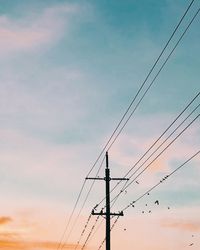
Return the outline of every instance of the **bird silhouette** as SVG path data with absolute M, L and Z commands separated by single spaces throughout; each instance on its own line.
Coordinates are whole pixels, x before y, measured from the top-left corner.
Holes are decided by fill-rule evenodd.
M 149 210 L 149 213 L 151 213 L 151 210 Z
M 195 244 L 193 243 L 192 243 L 188 246 L 193 246 Z
M 157 200 L 156 199 L 155 204 L 159 205 L 159 201 Z
M 96 204 L 94 208 L 95 211 L 98 206 L 98 204 Z
M 161 180 L 165 181 L 168 177 L 168 175 L 167 175 Z

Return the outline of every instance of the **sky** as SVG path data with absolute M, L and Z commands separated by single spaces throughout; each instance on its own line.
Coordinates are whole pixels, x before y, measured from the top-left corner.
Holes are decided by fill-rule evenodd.
M 42 0 L 0 0 L 0 163 L 0 249 L 9 250 L 34 250 L 57 249 L 68 221 L 84 179 L 127 108 L 137 92 L 190 2 L 186 0 L 179 1 L 169 0 L 139 0 L 100 0 Z M 199 214 L 200 192 L 200 154 L 163 182 L 163 183 L 124 212 L 124 217 L 119 219 L 112 231 L 112 249 L 167 250 L 200 249 L 200 219 Z M 193 98 L 199 92 L 200 38 L 200 16 L 198 15 L 118 138 L 109 151 L 109 161 L 112 177 L 123 177 Z M 191 125 L 136 181 L 120 197 L 112 208 L 115 212 L 120 211 L 147 191 L 183 163 L 200 149 L 200 121 L 198 117 Z M 62 249 L 75 249 L 78 240 L 91 210 L 104 196 L 104 182 L 96 182 L 77 222 L 75 221 L 92 182 L 87 181 L 82 195 L 70 224 L 63 239 L 66 244 Z M 160 67 L 199 7 L 199 0 L 195 1 L 155 70 Z M 104 219 L 99 228 L 84 249 L 97 250 L 105 236 Z M 174 139 L 199 113 L 198 108 L 173 135 Z M 175 125 L 179 125 L 199 103 L 199 96 Z M 96 218 L 93 216 L 80 243 L 81 248 Z M 89 176 L 94 177 L 99 166 L 99 162 Z M 123 183 L 111 194 L 113 198 L 120 190 Z M 104 164 L 98 176 L 104 176 Z M 153 73 L 148 82 L 148 85 L 157 73 Z M 165 136 L 165 139 L 173 130 L 174 126 Z M 158 200 L 159 206 L 154 202 Z

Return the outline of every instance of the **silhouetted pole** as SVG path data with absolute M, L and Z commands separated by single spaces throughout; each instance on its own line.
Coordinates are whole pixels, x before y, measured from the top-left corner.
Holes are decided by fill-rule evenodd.
M 111 213 L 110 210 L 110 181 L 113 180 L 130 180 L 126 178 L 110 178 L 110 173 L 108 156 L 108 152 L 106 152 L 106 160 L 105 177 L 103 178 L 92 178 L 88 177 L 85 179 L 96 180 L 105 180 L 105 184 L 106 184 L 105 188 L 106 194 L 106 211 L 104 214 L 103 209 L 102 209 L 100 213 L 98 213 L 94 212 L 94 208 L 92 211 L 92 215 L 97 215 L 106 216 L 106 250 L 110 250 L 111 248 L 111 243 L 110 245 L 111 240 L 110 233 L 110 216 L 123 216 L 123 212 L 115 213 Z
M 106 165 L 105 174 L 106 190 L 106 250 L 110 250 L 110 174 L 108 158 L 108 152 L 106 152 Z

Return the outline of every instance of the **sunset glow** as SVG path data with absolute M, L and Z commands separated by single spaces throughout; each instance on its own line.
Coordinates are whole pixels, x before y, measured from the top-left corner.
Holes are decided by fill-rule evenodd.
M 105 249 L 105 219 L 103 215 L 105 211 L 105 154 L 108 150 L 111 177 L 125 177 L 130 179 L 121 182 L 111 180 L 111 209 L 114 214 L 111 219 L 111 249 L 142 250 L 200 250 L 200 116 L 199 70 L 200 60 L 200 10 L 200 2 L 196 0 L 155 0 L 143 1 L 129 0 L 125 1 L 115 0 L 52 0 L 46 1 L 34 0 L 1 0 L 0 17 L 0 186 L 0 250 L 94 250 Z M 88 179 L 84 177 L 99 177 L 102 181 Z M 125 214 L 118 219 L 115 215 L 121 211 Z M 92 211 L 101 215 L 91 215 Z

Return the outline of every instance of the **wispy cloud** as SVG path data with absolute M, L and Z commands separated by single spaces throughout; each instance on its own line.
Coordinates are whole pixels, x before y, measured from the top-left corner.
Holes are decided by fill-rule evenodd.
M 167 114 L 155 114 L 157 115 L 144 116 L 140 116 L 136 121 L 131 128 L 132 132 L 129 131 L 122 133 L 119 142 L 115 143 L 114 147 L 112 148 L 112 152 L 117 162 L 124 165 L 134 163 L 150 148 L 163 132 L 168 127 L 172 120 L 171 115 Z M 174 160 L 183 161 L 196 152 L 195 150 L 198 150 L 199 143 L 196 138 L 198 138 L 199 128 L 195 124 L 184 133 L 178 138 L 174 142 L 171 146 L 167 147 L 170 143 L 183 129 L 187 124 L 186 124 L 180 128 L 169 138 L 168 137 L 172 131 L 176 128 L 177 125 L 173 127 L 159 140 L 142 160 L 141 160 L 139 165 L 143 163 L 150 155 L 151 157 L 145 165 L 151 162 L 162 150 L 166 149 L 161 156 L 154 162 L 150 168 L 153 172 L 158 171 L 162 172 L 171 169 L 171 162 Z M 158 146 L 160 148 L 157 150 Z
M 16 241 L 12 240 L 0 240 L 0 249 L 4 249 L 9 250 L 14 249 L 31 250 L 36 248 L 39 250 L 52 249 L 56 249 L 58 245 L 58 242 L 46 242 L 48 241 L 41 242 L 37 241 L 33 242 L 28 242 L 20 240 Z M 63 246 L 63 249 L 74 249 L 75 245 L 71 244 L 65 244 L 67 245 Z
M 50 7 L 45 9 L 39 15 L 32 14 L 31 10 L 27 10 L 27 12 L 31 13 L 28 18 L 24 13 L 24 17 L 19 19 L 15 18 L 11 18 L 6 15 L 0 16 L 0 38 L 1 36 L 0 45 L 0 53 L 3 54 L 11 52 L 22 51 L 27 51 L 51 44 L 58 40 L 62 37 L 69 27 L 69 20 L 71 16 L 77 13 L 79 9 L 78 5 L 67 4 L 63 4 Z
M 174 220 L 176 221 L 166 221 L 162 223 L 163 228 L 164 227 L 167 227 L 181 230 L 195 232 L 200 231 L 200 221 L 178 221 Z
M 0 225 L 5 224 L 6 224 L 12 221 L 12 218 L 11 217 L 3 216 L 1 217 L 0 218 Z

